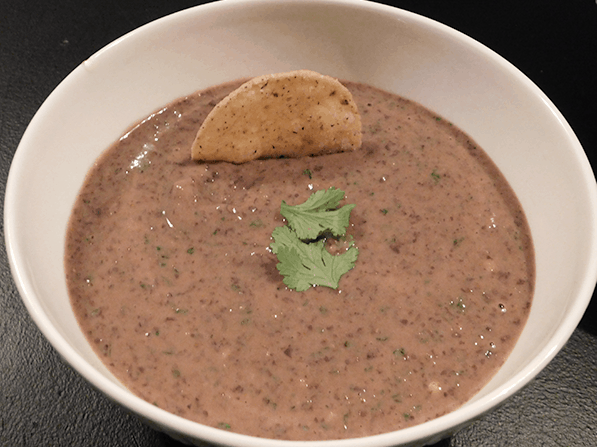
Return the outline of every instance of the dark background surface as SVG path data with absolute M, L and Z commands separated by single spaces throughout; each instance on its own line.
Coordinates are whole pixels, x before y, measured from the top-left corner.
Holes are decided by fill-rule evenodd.
M 30 319 L 11 278 L 5 251 L 0 250 L 0 446 L 177 446 L 182 445 L 146 426 L 98 393 L 61 360 Z M 440 21 L 478 40 L 514 64 L 543 90 L 564 115 L 578 136 L 595 170 L 597 139 L 597 7 L 595 0 L 523 0 L 460 2 L 414 0 L 392 2 L 397 6 Z M 192 1 L 132 0 L 77 1 L 73 0 L 0 0 L 0 192 L 3 199 L 10 163 L 26 126 L 43 101 L 68 73 L 89 56 L 113 40 L 141 25 L 165 15 L 201 3 Z M 435 447 L 460 446 L 597 446 L 597 300 L 594 296 L 587 312 L 566 346 L 533 382 L 501 407 Z

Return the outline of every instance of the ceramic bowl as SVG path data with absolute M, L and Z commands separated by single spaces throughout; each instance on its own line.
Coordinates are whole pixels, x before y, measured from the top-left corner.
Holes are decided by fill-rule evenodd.
M 425 445 L 450 434 L 495 407 L 529 382 L 561 349 L 577 325 L 590 300 L 597 276 L 597 193 L 594 176 L 580 144 L 564 118 L 545 95 L 515 67 L 473 39 L 429 19 L 391 7 L 360 1 L 336 0 L 231 0 L 200 6 L 157 20 L 119 39 L 86 60 L 63 81 L 42 105 L 24 134 L 11 167 L 5 198 L 5 231 L 8 254 L 17 287 L 34 321 L 60 354 L 95 387 L 154 426 L 187 443 L 205 441 L 228 445 L 257 446 L 308 445 L 255 438 L 211 428 L 174 416 L 132 395 L 107 371 L 80 331 L 69 303 L 63 266 L 65 232 L 71 208 L 88 169 L 99 154 L 136 122 L 172 100 L 202 88 L 243 77 L 307 68 L 343 79 L 368 83 L 417 101 L 459 126 L 487 151 L 508 179 L 526 211 L 536 250 L 536 292 L 529 320 L 511 356 L 493 379 L 472 400 L 454 412 L 418 426 L 373 437 L 332 442 L 314 442 L 309 445 L 359 446 Z

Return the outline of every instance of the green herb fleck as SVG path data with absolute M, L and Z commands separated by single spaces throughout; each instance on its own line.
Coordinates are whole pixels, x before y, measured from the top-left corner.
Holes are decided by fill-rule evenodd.
M 436 170 L 433 170 L 431 174 L 430 174 L 432 178 L 435 183 L 438 183 L 441 178 L 441 175 L 436 172 Z
M 266 406 L 268 406 L 274 410 L 276 410 L 277 406 L 277 403 L 272 401 L 272 400 L 266 397 L 267 398 L 263 398 L 263 401 Z
M 453 246 L 460 246 L 460 244 L 464 241 L 464 237 L 460 237 L 462 238 L 455 238 L 453 241 Z
M 309 179 L 312 179 L 312 171 L 308 168 L 303 171 L 303 175 L 304 175 L 308 176 Z
M 218 428 L 226 430 L 230 430 L 231 428 L 230 424 L 224 422 L 220 422 L 219 424 L 218 422 Z
M 188 249 L 187 252 L 189 254 L 193 254 L 195 251 L 196 250 L 192 247 Z
M 407 357 L 406 352 L 404 348 L 400 348 L 393 351 L 393 354 L 397 356 Z
M 455 300 L 450 301 L 450 307 L 457 309 L 459 312 L 464 313 L 466 309 L 466 304 L 465 304 L 462 296 L 460 296 Z

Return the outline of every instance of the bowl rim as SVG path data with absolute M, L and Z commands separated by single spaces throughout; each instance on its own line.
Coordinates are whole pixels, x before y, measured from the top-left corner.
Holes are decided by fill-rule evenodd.
M 129 392 L 124 393 L 122 388 L 95 370 L 59 333 L 45 313 L 30 283 L 27 261 L 21 256 L 17 235 L 18 223 L 13 217 L 13 211 L 18 205 L 15 179 L 27 172 L 21 154 L 37 124 L 47 112 L 49 102 L 57 93 L 67 89 L 86 71 L 83 62 L 63 80 L 43 103 L 29 124 L 19 144 L 11 165 L 7 182 L 4 209 L 5 243 L 10 267 L 17 289 L 30 315 L 45 337 L 63 358 L 94 387 L 122 406 L 131 410 L 143 419 L 158 424 L 159 429 L 175 437 L 180 433 L 193 438 L 219 444 L 249 446 L 278 446 L 282 444 L 290 446 L 339 446 L 350 447 L 363 445 L 364 439 L 371 446 L 377 446 L 407 443 L 455 431 L 479 417 L 525 386 L 550 362 L 565 344 L 578 324 L 588 305 L 597 281 L 597 230 L 593 231 L 589 244 L 594 248 L 579 295 L 584 297 L 584 306 L 578 305 L 568 314 L 549 342 L 534 361 L 500 387 L 472 405 L 466 405 L 443 416 L 418 425 L 397 431 L 360 438 L 326 441 L 284 441 L 256 437 L 229 432 L 190 421 L 154 406 Z M 589 197 L 594 205 L 591 210 L 592 220 L 597 223 L 597 184 L 588 160 L 578 140 L 562 115 L 540 89 L 521 72 L 500 56 L 470 37 L 443 24 L 411 12 L 390 6 L 359 0 L 289 0 L 298 3 L 330 4 L 362 8 L 402 17 L 432 26 L 439 31 L 472 46 L 511 71 L 541 98 L 549 109 L 557 116 L 582 162 Z M 87 60 L 93 59 L 106 52 L 114 51 L 136 36 L 168 21 L 174 21 L 193 11 L 233 6 L 237 4 L 260 3 L 265 4 L 274 3 L 278 0 L 227 0 L 200 5 L 171 14 L 148 23 L 122 36 L 98 51 Z

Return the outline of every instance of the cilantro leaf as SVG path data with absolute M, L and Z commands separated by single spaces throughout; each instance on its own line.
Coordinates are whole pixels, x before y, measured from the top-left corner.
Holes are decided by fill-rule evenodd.
M 325 248 L 323 240 L 307 243 L 303 242 L 293 230 L 287 226 L 275 228 L 272 235 L 275 242 L 271 244 L 272 251 L 278 258 L 277 268 L 284 277 L 284 283 L 290 288 L 299 291 L 304 291 L 315 285 L 329 287 L 335 289 L 339 287 L 339 281 L 342 276 L 354 267 L 358 254 L 358 249 L 352 245 L 345 253 L 338 255 L 332 255 Z
M 323 286 L 338 289 L 340 277 L 354 267 L 358 254 L 358 250 L 353 244 L 341 255 L 332 255 L 325 248 L 325 238 L 318 238 L 324 233 L 330 234 L 334 237 L 344 236 L 349 223 L 350 212 L 356 206 L 353 204 L 338 208 L 339 203 L 344 197 L 344 191 L 332 187 L 328 189 L 315 192 L 302 204 L 291 206 L 282 201 L 281 214 L 286 218 L 288 225 L 275 228 L 272 235 L 274 241 L 270 246 L 271 250 L 278 258 L 277 268 L 284 277 L 284 283 L 290 288 L 299 291 L 304 291 L 313 286 Z
M 296 233 L 301 240 L 314 240 L 322 233 L 328 231 L 333 235 L 337 237 L 345 234 L 349 221 L 350 212 L 355 206 L 354 204 L 346 205 L 337 209 L 339 203 L 344 197 L 344 191 L 332 187 L 327 190 L 320 190 L 311 195 L 304 203 L 292 206 L 283 201 L 281 207 L 281 214 Z

